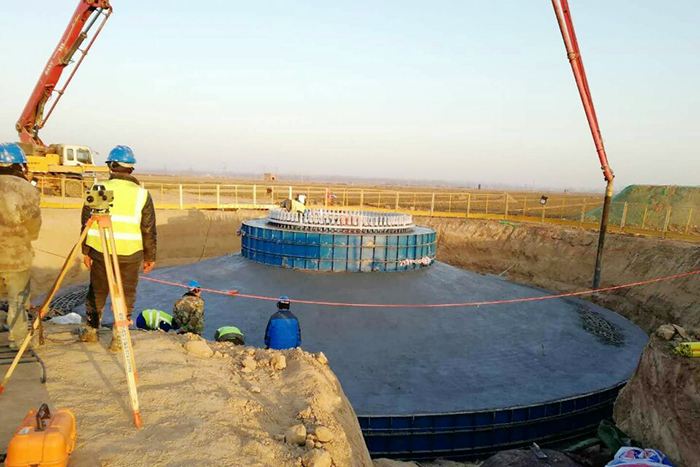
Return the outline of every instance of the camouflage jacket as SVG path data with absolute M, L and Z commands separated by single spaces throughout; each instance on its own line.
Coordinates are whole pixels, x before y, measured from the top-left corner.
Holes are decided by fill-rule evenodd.
M 200 297 L 186 294 L 176 302 L 173 309 L 174 318 L 174 324 L 179 327 L 181 332 L 189 332 L 202 335 L 204 328 L 204 300 Z
M 37 239 L 41 225 L 40 197 L 37 189 L 24 179 L 17 176 L 2 174 L 0 178 L 0 252 L 0 272 L 14 272 L 27 270 L 31 268 L 33 257 L 32 241 Z

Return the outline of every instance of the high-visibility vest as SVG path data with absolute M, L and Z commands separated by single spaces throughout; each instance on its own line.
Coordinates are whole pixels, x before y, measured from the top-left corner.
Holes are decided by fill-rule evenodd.
M 142 315 L 146 324 L 149 329 L 155 330 L 159 329 L 161 323 L 164 322 L 172 327 L 173 316 L 163 311 L 155 309 L 147 309 L 142 311 L 141 315 Z
M 229 334 L 234 334 L 239 335 L 242 337 L 244 336 L 240 329 L 234 326 L 225 326 L 217 329 L 215 338 L 219 338 Z
M 106 189 L 114 192 L 114 199 L 113 206 L 110 210 L 114 238 L 118 256 L 128 256 L 143 250 L 143 243 L 140 226 L 143 209 L 147 201 L 148 193 L 146 189 L 128 180 L 112 179 L 103 183 Z M 93 224 L 88 233 L 86 244 L 99 252 L 103 252 L 102 246 L 97 225 Z
M 305 212 L 307 208 L 304 204 L 299 201 L 295 199 L 291 200 L 291 212 L 296 212 L 303 213 Z

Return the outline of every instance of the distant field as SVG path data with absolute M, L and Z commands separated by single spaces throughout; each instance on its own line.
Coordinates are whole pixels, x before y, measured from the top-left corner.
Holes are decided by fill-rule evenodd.
M 319 181 L 301 183 L 290 180 L 276 182 L 243 178 L 195 176 L 191 177 L 139 174 L 139 178 L 151 194 L 157 207 L 161 209 L 213 209 L 224 210 L 247 209 L 268 209 L 279 205 L 283 200 L 300 193 L 307 194 L 309 206 L 314 208 L 392 210 L 410 213 L 417 216 L 475 218 L 514 221 L 549 223 L 595 229 L 599 226 L 603 193 L 501 189 L 486 189 L 369 183 L 326 183 Z M 697 187 L 650 186 L 632 185 L 618 194 L 611 205 L 610 227 L 612 231 L 685 239 L 700 240 L 700 199 Z M 78 181 L 67 181 L 62 194 L 40 186 L 45 207 L 79 207 L 81 201 L 77 196 L 81 191 Z

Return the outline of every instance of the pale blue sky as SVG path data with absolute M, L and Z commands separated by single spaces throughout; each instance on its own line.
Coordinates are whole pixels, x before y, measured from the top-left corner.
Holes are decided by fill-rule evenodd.
M 113 0 L 114 14 L 42 134 L 44 141 L 89 145 L 104 155 L 114 144 L 132 145 L 142 168 L 154 170 L 195 168 L 205 172 L 274 172 L 314 176 L 328 174 L 416 179 L 425 178 L 467 183 L 602 188 L 602 176 L 550 2 L 546 0 L 495 1 L 271 1 Z M 588 77 L 618 188 L 631 183 L 699 184 L 700 62 L 700 5 L 695 1 L 646 1 L 570 0 Z M 0 12 L 0 51 L 4 62 L 0 83 L 0 140 L 16 140 L 14 125 L 42 67 L 64 29 L 77 0 L 4 0 Z

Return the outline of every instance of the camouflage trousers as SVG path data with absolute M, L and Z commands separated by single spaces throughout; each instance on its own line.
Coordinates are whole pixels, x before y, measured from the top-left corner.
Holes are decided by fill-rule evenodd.
M 173 321 L 176 326 L 179 326 L 179 332 L 188 332 L 200 335 L 204 332 L 204 302 L 200 299 L 189 299 L 192 297 L 185 297 L 176 303 L 173 310 Z
M 15 342 L 19 345 L 24 339 L 28 333 L 28 324 L 27 313 L 30 303 L 30 270 L 25 271 L 9 272 L 0 272 L 0 298 L 7 300 L 8 305 L 8 309 L 7 313 L 0 311 L 0 327 L 7 324 L 9 331 L 9 342 Z

